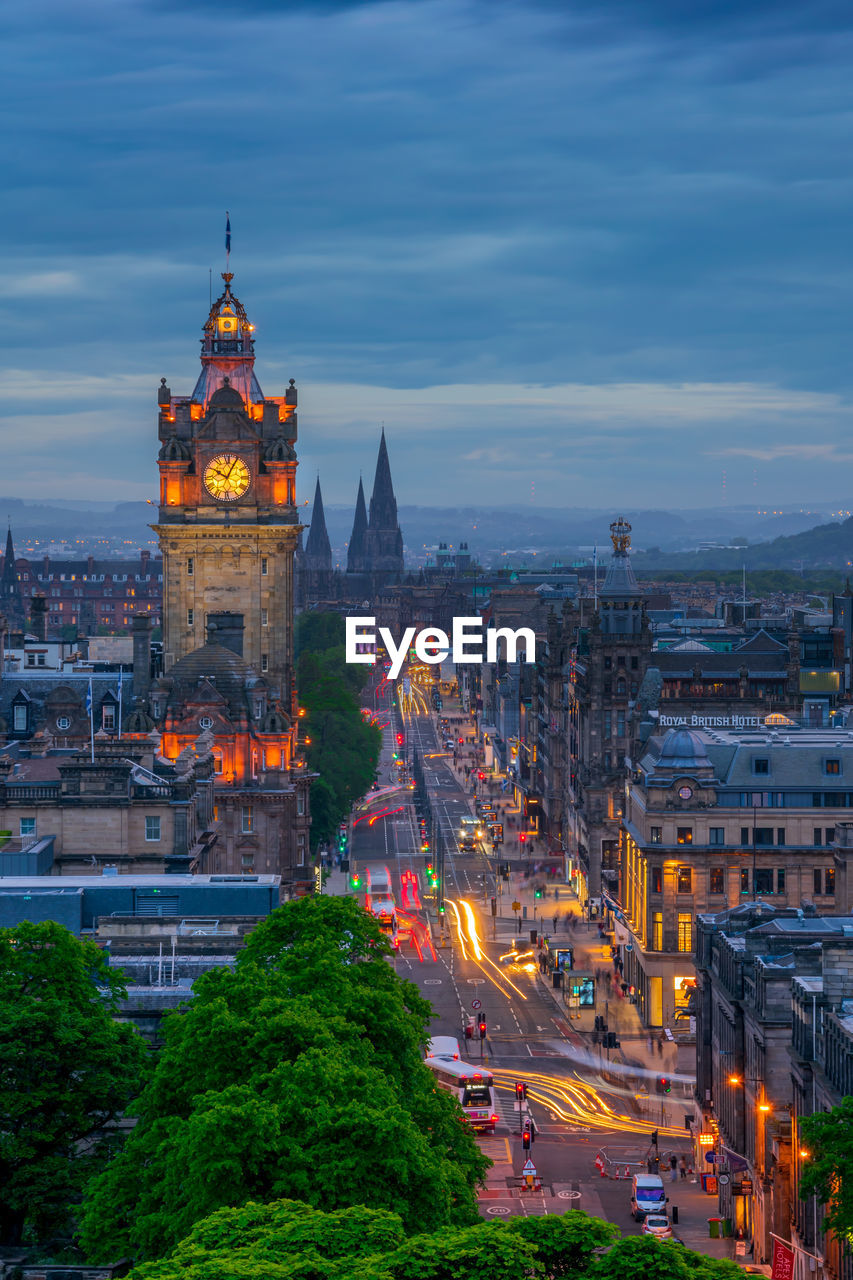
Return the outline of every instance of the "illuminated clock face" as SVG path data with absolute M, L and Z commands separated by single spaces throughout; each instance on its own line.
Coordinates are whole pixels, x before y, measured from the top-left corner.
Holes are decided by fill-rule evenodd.
M 684 785 L 679 788 L 678 794 L 681 799 L 686 801 L 691 799 L 693 795 L 693 790 L 689 785 Z
M 222 454 L 210 461 L 205 468 L 203 477 L 205 486 L 210 494 L 218 501 L 228 502 L 238 500 L 248 489 L 251 482 L 251 473 L 247 464 L 242 458 L 234 454 Z

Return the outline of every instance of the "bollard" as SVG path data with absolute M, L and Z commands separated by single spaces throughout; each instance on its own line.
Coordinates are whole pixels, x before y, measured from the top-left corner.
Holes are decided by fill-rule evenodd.
M 679 1214 L 678 1207 L 673 1205 L 671 1208 L 671 1220 L 673 1225 L 677 1225 L 679 1221 Z

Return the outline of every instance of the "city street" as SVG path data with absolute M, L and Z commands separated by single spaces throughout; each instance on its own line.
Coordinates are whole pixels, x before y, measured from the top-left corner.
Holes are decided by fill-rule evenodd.
M 691 1145 L 684 1124 L 688 1085 L 675 1080 L 672 1098 L 654 1097 L 653 1077 L 674 1067 L 674 1047 L 657 1048 L 640 1028 L 636 1011 L 606 979 L 609 1026 L 617 1028 L 627 1067 L 601 1075 L 608 1065 L 600 1050 L 571 1026 L 569 1014 L 538 968 L 535 935 L 558 933 L 565 933 L 583 966 L 604 973 L 611 951 L 569 896 L 535 898 L 532 876 L 508 843 L 494 851 L 480 842 L 475 852 L 458 852 L 459 819 L 473 814 L 472 784 L 463 769 L 478 761 L 471 723 L 448 698 L 441 715 L 449 716 L 458 759 L 456 768 L 428 700 L 417 688 L 394 707 L 394 686 L 385 681 L 376 692 L 375 709 L 383 731 L 379 798 L 355 818 L 350 845 L 351 866 L 361 872 L 387 866 L 398 904 L 402 872 L 417 872 L 437 956 L 420 958 L 405 942 L 394 961 L 398 973 L 415 983 L 436 1011 L 432 1034 L 457 1037 L 465 1059 L 494 1073 L 499 1121 L 495 1133 L 478 1139 L 494 1163 L 480 1201 L 484 1216 L 555 1213 L 574 1206 L 617 1223 L 625 1234 L 642 1231 L 630 1214 L 630 1173 L 646 1171 L 654 1130 L 676 1236 L 692 1247 L 714 1256 L 732 1256 L 733 1241 L 709 1239 L 709 1219 L 717 1205 L 691 1173 L 670 1183 L 670 1155 L 692 1164 Z M 393 757 L 411 763 L 415 750 L 423 761 L 424 779 L 436 824 L 430 855 L 422 854 L 413 793 L 407 780 L 394 792 L 385 789 L 409 775 Z M 434 858 L 439 837 L 445 844 L 444 916 L 428 893 L 424 865 Z M 523 1151 L 514 1082 L 525 1081 L 535 1134 L 530 1152 Z M 522 1167 L 530 1156 L 542 1189 L 521 1190 Z M 483 1017 L 487 1027 L 486 1039 L 465 1039 L 465 1023 Z M 498 789 L 495 800 L 508 835 L 514 810 Z M 333 871 L 326 891 L 351 892 L 349 878 Z M 499 868 L 506 859 L 512 864 L 511 880 L 503 880 Z M 515 943 L 521 960 L 506 959 Z

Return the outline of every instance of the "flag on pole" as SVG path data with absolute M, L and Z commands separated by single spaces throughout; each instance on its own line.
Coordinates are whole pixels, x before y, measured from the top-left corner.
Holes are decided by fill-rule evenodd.
M 85 703 L 87 715 L 91 717 L 92 711 L 93 696 L 92 693 L 92 679 L 90 675 Z
M 230 254 L 231 246 L 231 237 L 230 214 L 227 210 L 226 213 L 225 245 L 226 255 L 226 270 Z

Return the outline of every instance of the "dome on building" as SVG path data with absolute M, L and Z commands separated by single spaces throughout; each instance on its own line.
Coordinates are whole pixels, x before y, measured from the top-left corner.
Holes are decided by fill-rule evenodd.
M 209 410 L 222 409 L 236 409 L 240 410 L 245 408 L 244 401 L 238 390 L 231 385 L 230 378 L 226 376 L 221 386 L 210 397 Z
M 686 728 L 676 728 L 669 731 L 664 740 L 656 766 L 661 769 L 691 771 L 713 768 L 712 763 L 706 753 L 704 743 L 699 735 Z
M 170 670 L 167 677 L 172 686 L 170 702 L 185 701 L 198 687 L 201 682 L 206 681 L 220 693 L 231 708 L 246 708 L 246 687 L 255 674 L 242 657 L 232 650 L 221 645 L 208 643 L 179 659 Z

